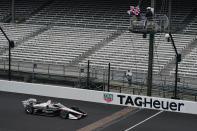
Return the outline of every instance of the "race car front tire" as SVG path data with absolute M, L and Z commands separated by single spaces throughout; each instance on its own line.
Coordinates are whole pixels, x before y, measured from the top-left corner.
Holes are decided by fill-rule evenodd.
M 31 106 L 26 106 L 25 108 L 25 112 L 28 114 L 33 114 L 34 110 Z
M 61 111 L 60 113 L 60 117 L 64 119 L 68 118 L 68 114 L 69 115 L 67 111 Z

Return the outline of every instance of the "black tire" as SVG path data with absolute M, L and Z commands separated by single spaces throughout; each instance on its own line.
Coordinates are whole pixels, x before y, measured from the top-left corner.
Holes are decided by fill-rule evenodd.
M 26 106 L 25 108 L 25 112 L 28 114 L 33 114 L 34 110 L 31 106 Z
M 68 112 L 66 111 L 60 111 L 60 117 L 64 119 L 67 119 L 68 117 Z

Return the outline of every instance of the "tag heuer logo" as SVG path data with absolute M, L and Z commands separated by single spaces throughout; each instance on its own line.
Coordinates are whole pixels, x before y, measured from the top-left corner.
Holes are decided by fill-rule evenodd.
M 113 99 L 113 94 L 104 93 L 104 100 L 108 102 L 111 102 Z

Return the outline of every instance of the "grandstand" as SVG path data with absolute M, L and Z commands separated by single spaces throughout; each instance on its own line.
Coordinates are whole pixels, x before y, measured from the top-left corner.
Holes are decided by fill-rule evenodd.
M 129 17 L 126 12 L 130 5 L 137 5 L 137 0 L 130 1 L 104 0 L 44 0 L 31 1 L 19 0 L 15 0 L 15 23 L 11 22 L 11 2 L 6 0 L 0 0 L 0 25 L 7 34 L 9 38 L 15 41 L 16 45 L 12 50 L 12 69 L 17 72 L 34 73 L 49 75 L 64 76 L 70 76 L 81 77 L 81 71 L 85 69 L 89 59 L 91 63 L 91 68 L 103 69 L 104 73 L 108 67 L 108 63 L 111 63 L 111 68 L 116 71 L 122 73 L 120 78 L 117 77 L 119 84 L 123 78 L 124 72 L 129 69 L 132 69 L 134 76 L 134 83 L 139 84 L 139 77 L 144 81 L 143 86 L 146 85 L 146 79 L 148 66 L 148 50 L 149 42 L 148 37 L 143 39 L 141 34 L 135 34 L 128 31 L 129 21 Z M 197 31 L 197 19 L 196 15 L 197 11 L 196 7 L 197 3 L 195 0 L 189 0 L 189 3 L 182 0 L 177 1 L 173 0 L 172 3 L 171 25 L 175 42 L 179 53 L 182 54 L 182 61 L 179 65 L 179 76 L 181 79 L 179 84 L 182 85 L 183 80 L 187 85 L 194 84 L 195 86 L 197 77 L 196 72 L 197 68 L 196 61 L 197 49 L 196 45 Z M 171 42 L 167 42 L 164 38 L 165 34 L 161 33 L 155 35 L 154 56 L 154 66 L 153 70 L 155 77 L 155 84 L 162 82 L 164 77 L 166 82 L 171 84 L 173 82 L 175 55 Z M 8 55 L 8 48 L 6 39 L 0 34 L 0 67 L 3 72 L 7 71 Z M 163 14 L 168 15 L 168 1 L 156 1 L 155 12 L 159 15 Z M 142 12 L 145 12 L 146 7 L 150 6 L 151 0 L 142 1 Z M 106 83 L 105 79 L 103 72 L 103 82 Z M 73 66 L 74 72 L 70 73 Z M 157 81 L 161 77 L 162 81 Z M 141 74 L 140 76 L 136 75 Z
M 17 61 L 23 61 L 30 62 L 54 64 L 66 65 L 67 64 L 77 57 L 78 57 L 91 48 L 97 44 L 98 44 L 106 37 L 107 37 L 114 32 L 113 30 L 93 29 L 83 28 L 71 27 L 53 26 L 52 28 L 32 38 L 15 48 L 12 53 L 13 55 L 13 59 Z M 8 58 L 6 57 L 8 56 L 4 55 L 1 57 Z
M 12 24 L 4 23 L 0 23 L 1 27 L 7 32 L 8 37 L 9 37 L 16 42 L 18 42 L 15 44 L 18 44 L 26 39 L 29 39 L 34 33 L 38 32 L 38 30 L 43 26 L 41 25 L 37 25 L 21 24 Z M 3 52 L 7 46 L 7 41 L 4 37 L 3 35 L 0 36 L 1 40 L 0 45 L 1 43 L 1 48 L 0 52 Z
M 1 0 L 3 1 L 0 1 L 1 8 L 0 9 L 0 18 L 1 22 L 8 14 L 9 16 L 9 11 L 10 7 L 9 6 L 11 5 L 11 1 Z
M 119 69 L 131 69 L 134 71 L 136 68 L 137 72 L 143 71 L 141 72 L 147 72 L 148 56 L 148 38 L 142 38 L 142 36 L 137 34 L 129 33 L 131 32 L 127 31 L 113 41 L 109 43 L 101 49 L 96 52 L 84 60 L 81 64 L 85 63 L 88 59 L 93 62 L 92 63 L 96 64 L 107 65 L 107 63 L 111 63 L 112 65 L 113 66 Z M 164 34 L 158 34 L 155 39 L 155 61 L 154 70 L 157 74 L 158 73 L 169 63 L 173 60 L 174 56 L 174 51 L 171 47 L 171 43 L 165 41 Z M 176 42 L 180 43 L 177 45 L 178 50 L 181 51 L 185 48 L 186 48 L 189 43 L 193 41 L 193 38 L 196 36 L 188 35 L 176 34 L 175 37 L 175 42 Z

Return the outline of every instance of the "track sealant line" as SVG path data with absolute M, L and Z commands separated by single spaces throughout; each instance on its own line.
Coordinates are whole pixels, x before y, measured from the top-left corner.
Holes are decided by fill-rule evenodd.
M 126 108 L 125 108 L 111 115 L 97 121 L 91 124 L 77 130 L 78 131 L 91 131 L 103 126 L 110 122 L 115 120 L 121 117 L 134 110 L 135 109 L 137 108 L 132 107 L 128 107 Z

